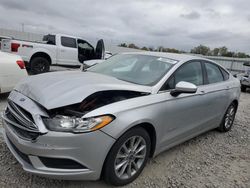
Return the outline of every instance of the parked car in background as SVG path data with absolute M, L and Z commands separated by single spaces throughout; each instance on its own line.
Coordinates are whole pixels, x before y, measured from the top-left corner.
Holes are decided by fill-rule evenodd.
M 86 60 L 97 59 L 104 59 L 105 53 L 104 43 L 102 39 L 97 42 L 96 49 L 87 41 L 77 37 L 59 34 L 54 35 L 45 35 L 42 42 L 36 42 L 26 41 L 14 39 L 4 39 L 2 42 L 2 51 L 9 52 L 19 55 L 22 57 L 26 64 L 26 68 L 30 70 L 34 74 L 44 73 L 49 71 L 51 65 L 55 65 L 80 66 L 82 62 Z
M 11 39 L 11 37 L 5 36 L 0 36 L 0 49 L 1 51 L 2 41 L 4 39 Z
M 154 157 L 161 152 L 209 130 L 217 128 L 223 132 L 229 131 L 232 127 L 238 104 L 240 92 L 240 82 L 225 69 L 212 61 L 198 57 L 180 54 L 143 52 L 141 53 L 128 53 L 116 55 L 101 63 L 89 68 L 84 72 L 76 71 L 49 73 L 30 77 L 21 82 L 9 96 L 7 108 L 3 115 L 6 143 L 12 153 L 22 165 L 24 170 L 36 174 L 54 178 L 80 180 L 98 180 L 102 174 L 107 182 L 116 185 L 124 185 L 130 183 L 139 176 L 150 157 Z
M 18 82 L 27 76 L 27 71 L 26 71 L 24 62 L 20 56 L 12 54 L 6 53 L 0 51 L 0 93 L 3 93 L 10 92 Z
M 246 63 L 246 61 L 243 65 L 245 66 L 245 73 L 238 75 L 238 76 L 240 79 L 241 86 L 241 90 L 242 92 L 246 92 L 247 88 L 250 88 L 250 63 Z

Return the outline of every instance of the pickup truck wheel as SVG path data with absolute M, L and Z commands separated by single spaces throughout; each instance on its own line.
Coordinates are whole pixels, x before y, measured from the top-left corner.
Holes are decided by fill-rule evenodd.
M 38 74 L 46 72 L 49 72 L 50 68 L 50 64 L 48 60 L 46 58 L 42 57 L 36 57 L 32 59 L 30 65 L 30 70 L 32 74 Z
M 246 88 L 247 90 L 246 86 L 242 85 L 241 86 L 241 90 L 242 92 L 246 92 Z

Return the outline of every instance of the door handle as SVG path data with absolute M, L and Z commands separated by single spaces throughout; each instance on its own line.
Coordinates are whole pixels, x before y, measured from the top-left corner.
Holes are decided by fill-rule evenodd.
M 61 52 L 65 52 L 65 50 L 61 50 Z

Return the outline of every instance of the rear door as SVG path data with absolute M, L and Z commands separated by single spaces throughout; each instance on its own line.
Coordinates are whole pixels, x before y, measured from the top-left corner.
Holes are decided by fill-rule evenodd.
M 205 70 L 206 77 L 205 84 L 202 88 L 203 91 L 206 97 L 210 102 L 207 104 L 206 117 L 208 125 L 207 126 L 211 125 L 215 127 L 220 123 L 225 112 L 226 111 L 229 99 L 230 86 L 230 82 L 227 82 L 229 75 L 223 75 L 223 73 L 220 67 L 214 63 L 207 61 L 203 61 L 203 65 Z
M 104 42 L 101 38 L 97 43 L 95 51 L 95 59 L 104 59 L 105 55 L 105 49 Z
M 69 37 L 63 36 L 61 36 L 61 42 L 62 43 L 58 44 L 57 63 L 63 65 L 78 65 L 80 64 L 78 60 L 78 54 L 77 43 L 76 38 Z

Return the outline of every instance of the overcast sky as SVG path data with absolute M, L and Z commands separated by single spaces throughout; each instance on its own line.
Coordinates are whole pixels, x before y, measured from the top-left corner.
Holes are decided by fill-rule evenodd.
M 214 47 L 225 45 L 231 50 L 250 53 L 250 0 L 148 0 L 49 0 L 0 0 L 0 27 L 5 28 L 21 30 L 21 23 L 24 23 L 24 27 L 25 31 L 42 33 L 55 33 L 59 32 L 74 35 L 78 35 L 88 39 L 92 39 L 103 38 L 116 44 L 122 42 L 135 43 L 141 46 L 162 46 L 188 50 L 193 47 L 202 44 Z

